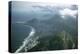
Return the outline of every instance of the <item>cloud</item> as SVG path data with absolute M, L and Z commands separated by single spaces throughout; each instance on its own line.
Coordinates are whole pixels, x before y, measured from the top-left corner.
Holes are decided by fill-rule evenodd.
M 72 10 L 68 8 L 66 8 L 64 9 L 59 11 L 60 14 L 62 18 L 65 18 L 66 16 L 70 16 L 74 18 L 76 18 L 77 10 Z

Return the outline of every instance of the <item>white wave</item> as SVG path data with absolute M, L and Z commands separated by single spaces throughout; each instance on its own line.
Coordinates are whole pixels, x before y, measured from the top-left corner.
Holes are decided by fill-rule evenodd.
M 26 51 L 29 50 L 27 48 L 29 48 L 29 49 L 35 46 L 38 42 L 37 40 L 38 38 L 37 39 L 32 39 L 36 31 L 35 30 L 32 26 L 27 26 L 31 28 L 31 32 L 29 33 L 29 36 L 24 39 L 23 44 L 17 49 L 15 53 L 17 53 L 20 52 L 24 47 L 26 47 Z M 31 42 L 31 43 L 30 42 Z M 30 44 L 29 43 L 30 43 Z M 28 46 L 27 45 L 28 45 Z M 27 47 L 26 47 L 27 46 Z

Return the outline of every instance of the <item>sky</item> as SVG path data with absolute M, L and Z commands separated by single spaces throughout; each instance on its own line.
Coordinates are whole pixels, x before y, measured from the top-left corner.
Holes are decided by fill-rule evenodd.
M 20 15 L 20 12 L 23 17 L 22 13 L 23 15 L 24 13 L 27 14 L 25 17 L 28 15 L 35 16 L 39 19 L 43 18 L 41 19 L 47 19 L 51 16 L 53 15 L 54 17 L 55 14 L 59 14 L 64 20 L 66 17 L 67 16 L 71 16 L 72 18 L 76 18 L 76 14 L 78 13 L 77 10 L 77 5 L 72 4 L 74 5 L 68 4 L 62 4 L 52 3 L 48 2 L 50 3 L 46 2 L 18 2 L 14 1 L 13 3 L 12 1 L 12 13 L 19 13 Z M 45 16 L 45 17 L 44 18 L 44 16 Z M 48 16 L 49 16 L 49 17 L 48 18 Z

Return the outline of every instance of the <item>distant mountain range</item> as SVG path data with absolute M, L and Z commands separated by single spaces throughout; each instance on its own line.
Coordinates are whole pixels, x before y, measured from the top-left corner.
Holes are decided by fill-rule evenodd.
M 59 15 L 54 15 L 56 16 L 52 16 L 50 19 L 44 20 L 40 20 L 36 18 L 34 18 L 30 20 L 25 23 L 26 25 L 30 25 L 34 27 L 37 31 L 39 33 L 40 33 L 41 36 L 42 34 L 46 36 L 46 35 L 50 35 L 54 33 L 63 31 L 64 30 L 68 32 L 72 32 L 73 31 L 75 33 L 72 33 L 73 35 L 76 34 L 77 31 L 77 19 L 75 19 L 69 16 L 66 17 L 66 19 L 61 18 L 61 16 Z M 76 32 L 75 32 L 75 31 L 76 31 Z

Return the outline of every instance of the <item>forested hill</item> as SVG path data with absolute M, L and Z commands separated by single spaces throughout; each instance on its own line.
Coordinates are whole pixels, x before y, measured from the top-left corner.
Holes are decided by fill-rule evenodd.
M 33 48 L 27 51 L 30 51 L 28 52 L 33 51 L 42 51 L 53 50 L 57 50 L 70 49 L 75 49 L 79 47 L 77 47 L 78 43 L 77 42 L 78 40 L 74 37 L 65 31 L 61 31 L 63 32 L 57 33 L 54 35 L 52 35 L 54 36 L 50 39 L 47 38 L 47 39 L 43 41 L 39 41 L 41 42 Z

